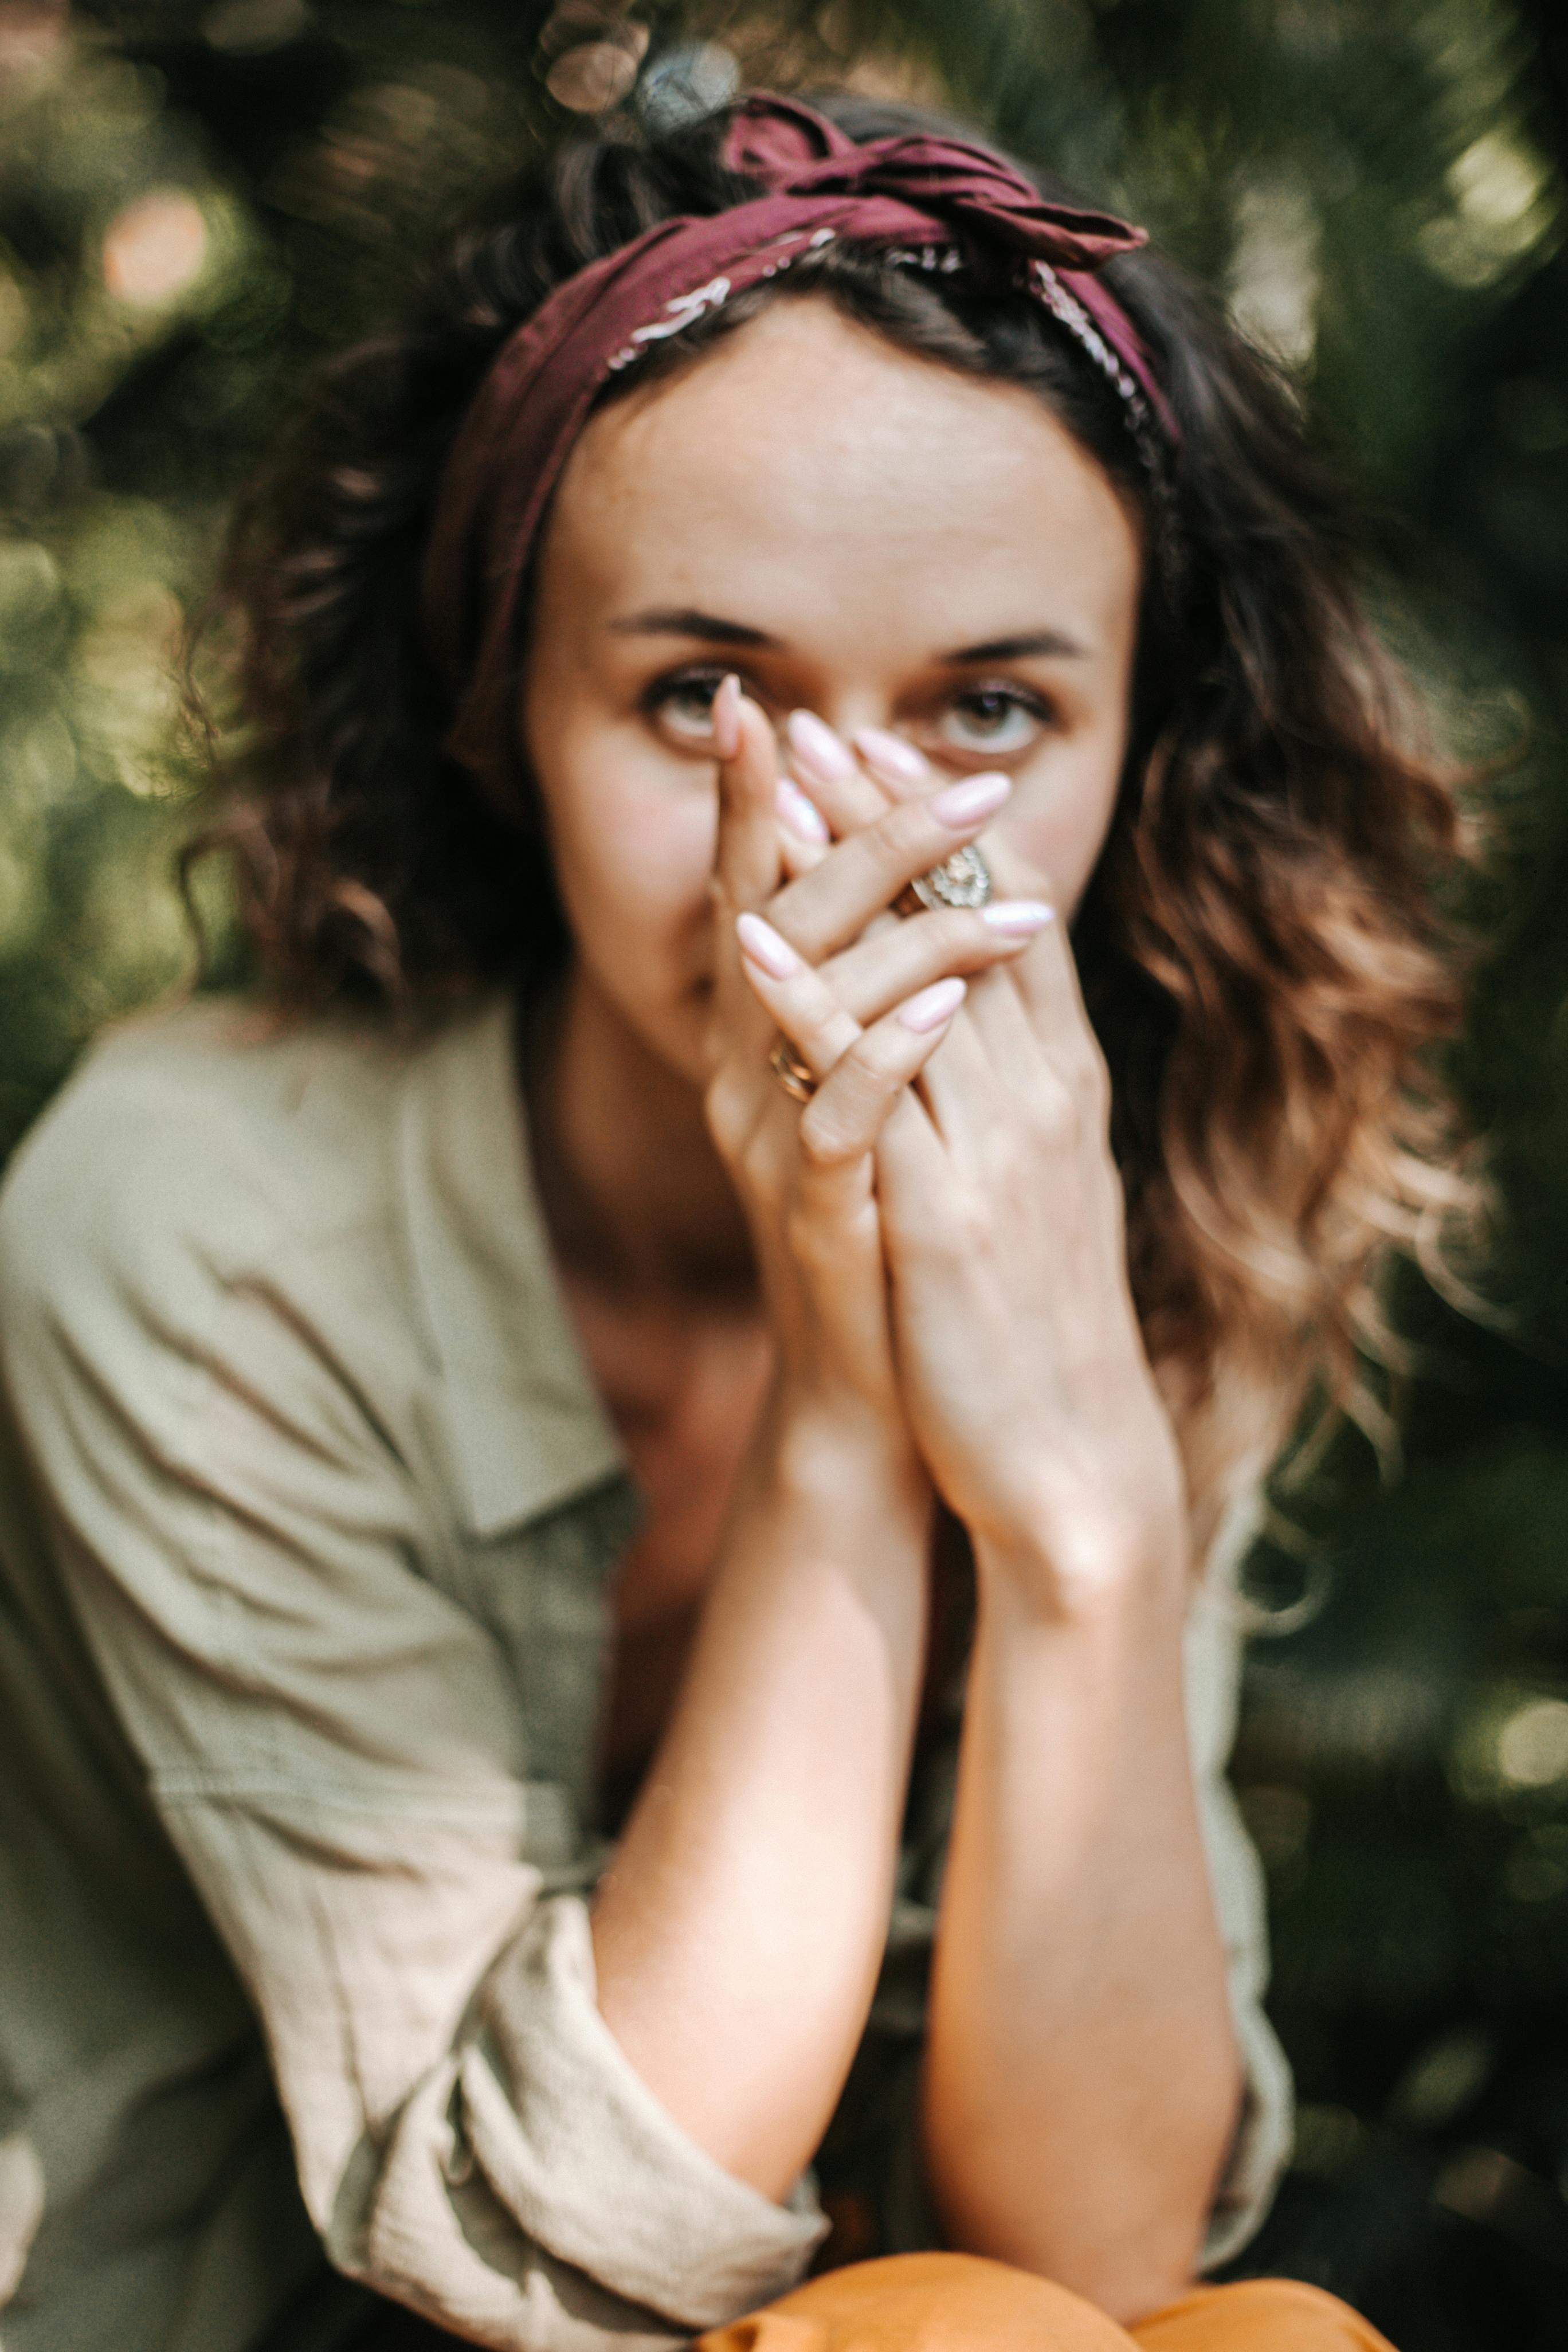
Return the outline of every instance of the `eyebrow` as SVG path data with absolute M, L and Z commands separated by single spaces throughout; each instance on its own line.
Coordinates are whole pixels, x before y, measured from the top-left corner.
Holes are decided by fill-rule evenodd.
M 1087 658 L 1088 649 L 1079 641 L 1062 632 L 1050 628 L 994 639 L 942 654 L 936 657 L 943 666 L 957 667 L 1034 657 Z
M 775 648 L 780 641 L 756 627 L 690 608 L 650 608 L 611 624 L 615 634 L 684 636 L 716 643 L 758 648 Z
M 679 636 L 755 649 L 779 649 L 781 641 L 753 625 L 692 608 L 649 608 L 612 623 L 615 634 Z M 943 667 L 958 667 L 1036 657 L 1086 659 L 1088 649 L 1079 641 L 1060 630 L 1047 629 L 1020 633 L 948 651 L 934 657 Z

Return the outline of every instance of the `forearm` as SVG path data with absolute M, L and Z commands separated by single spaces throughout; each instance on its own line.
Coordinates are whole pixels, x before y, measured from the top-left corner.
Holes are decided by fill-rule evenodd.
M 1126 2319 L 1176 2294 L 1191 2274 L 1239 2103 L 1239 2068 L 1229 2016 L 1224 1951 L 1213 1911 L 1187 1748 L 1182 1686 L 1179 1596 L 1136 1587 L 1075 1617 L 1053 1615 L 1028 1597 L 1029 1578 L 983 1561 L 963 1755 L 933 1980 L 925 2102 L 926 2160 L 950 2242 L 1058 2278 Z
M 899 1447 L 856 1449 L 774 1421 L 746 1482 L 676 1713 L 595 1906 L 594 1930 L 601 2011 L 631 2063 L 666 2109 L 719 2163 L 771 2196 L 784 2193 L 811 2158 L 834 2105 L 864 2022 L 884 1942 L 924 1642 L 928 1497 L 910 1458 Z

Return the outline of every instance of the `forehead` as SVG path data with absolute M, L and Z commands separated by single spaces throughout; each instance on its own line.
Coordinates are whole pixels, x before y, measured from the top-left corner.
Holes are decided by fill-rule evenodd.
M 780 299 L 681 373 L 600 411 L 583 436 L 564 474 L 547 543 L 548 564 L 569 571 L 575 592 L 597 601 L 685 601 L 749 617 L 732 600 L 813 598 L 922 610 L 985 602 L 988 583 L 1012 604 L 1031 592 L 1102 632 L 1120 633 L 1136 602 L 1140 561 L 1137 527 L 1106 473 L 1027 388 L 973 377 L 908 352 L 816 299 Z

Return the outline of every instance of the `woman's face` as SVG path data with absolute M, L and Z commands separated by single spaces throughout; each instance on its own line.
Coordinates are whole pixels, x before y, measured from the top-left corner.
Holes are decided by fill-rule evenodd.
M 521 723 L 544 805 L 556 876 L 582 978 L 667 1066 L 701 1083 L 711 967 L 709 881 L 717 818 L 708 705 L 728 669 L 779 726 L 795 708 L 811 709 L 845 735 L 867 724 L 900 731 L 945 772 L 1006 770 L 1015 793 L 985 842 L 1008 894 L 1041 889 L 1066 910 L 1081 896 L 1110 825 L 1125 747 L 1141 572 L 1139 535 L 1110 478 L 1028 392 L 967 377 L 907 354 L 816 299 L 778 301 L 688 370 L 594 418 L 568 462 L 542 550 Z

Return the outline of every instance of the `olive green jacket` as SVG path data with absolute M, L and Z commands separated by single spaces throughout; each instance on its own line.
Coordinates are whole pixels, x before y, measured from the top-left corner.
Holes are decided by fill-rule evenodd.
M 277 1029 L 246 1008 L 206 1003 L 122 1032 L 95 1052 L 22 1148 L 0 1203 L 0 2336 L 5 2352 L 326 2352 L 364 2320 L 367 2286 L 413 2304 L 478 2343 L 549 2352 L 667 2347 L 784 2292 L 824 2233 L 816 2177 L 777 2206 L 727 2174 L 685 2137 L 634 2074 L 597 2015 L 585 1899 L 607 1850 L 594 1830 L 593 1739 L 607 1646 L 606 1587 L 637 1508 L 614 1436 L 567 1323 L 530 1185 L 505 1005 L 497 1000 L 413 1041 L 347 1021 Z M 1192 1747 L 1251 2087 L 1210 2235 L 1213 2259 L 1242 2243 L 1271 2194 L 1289 2134 L 1289 2078 L 1258 2006 L 1265 1967 L 1259 1874 L 1222 1777 L 1234 1717 L 1239 1633 L 1223 1561 L 1194 1604 L 1188 1643 Z M 921 1758 L 879 2007 L 818 2174 L 858 2185 L 889 2250 L 928 2239 L 910 2104 L 952 1741 Z

